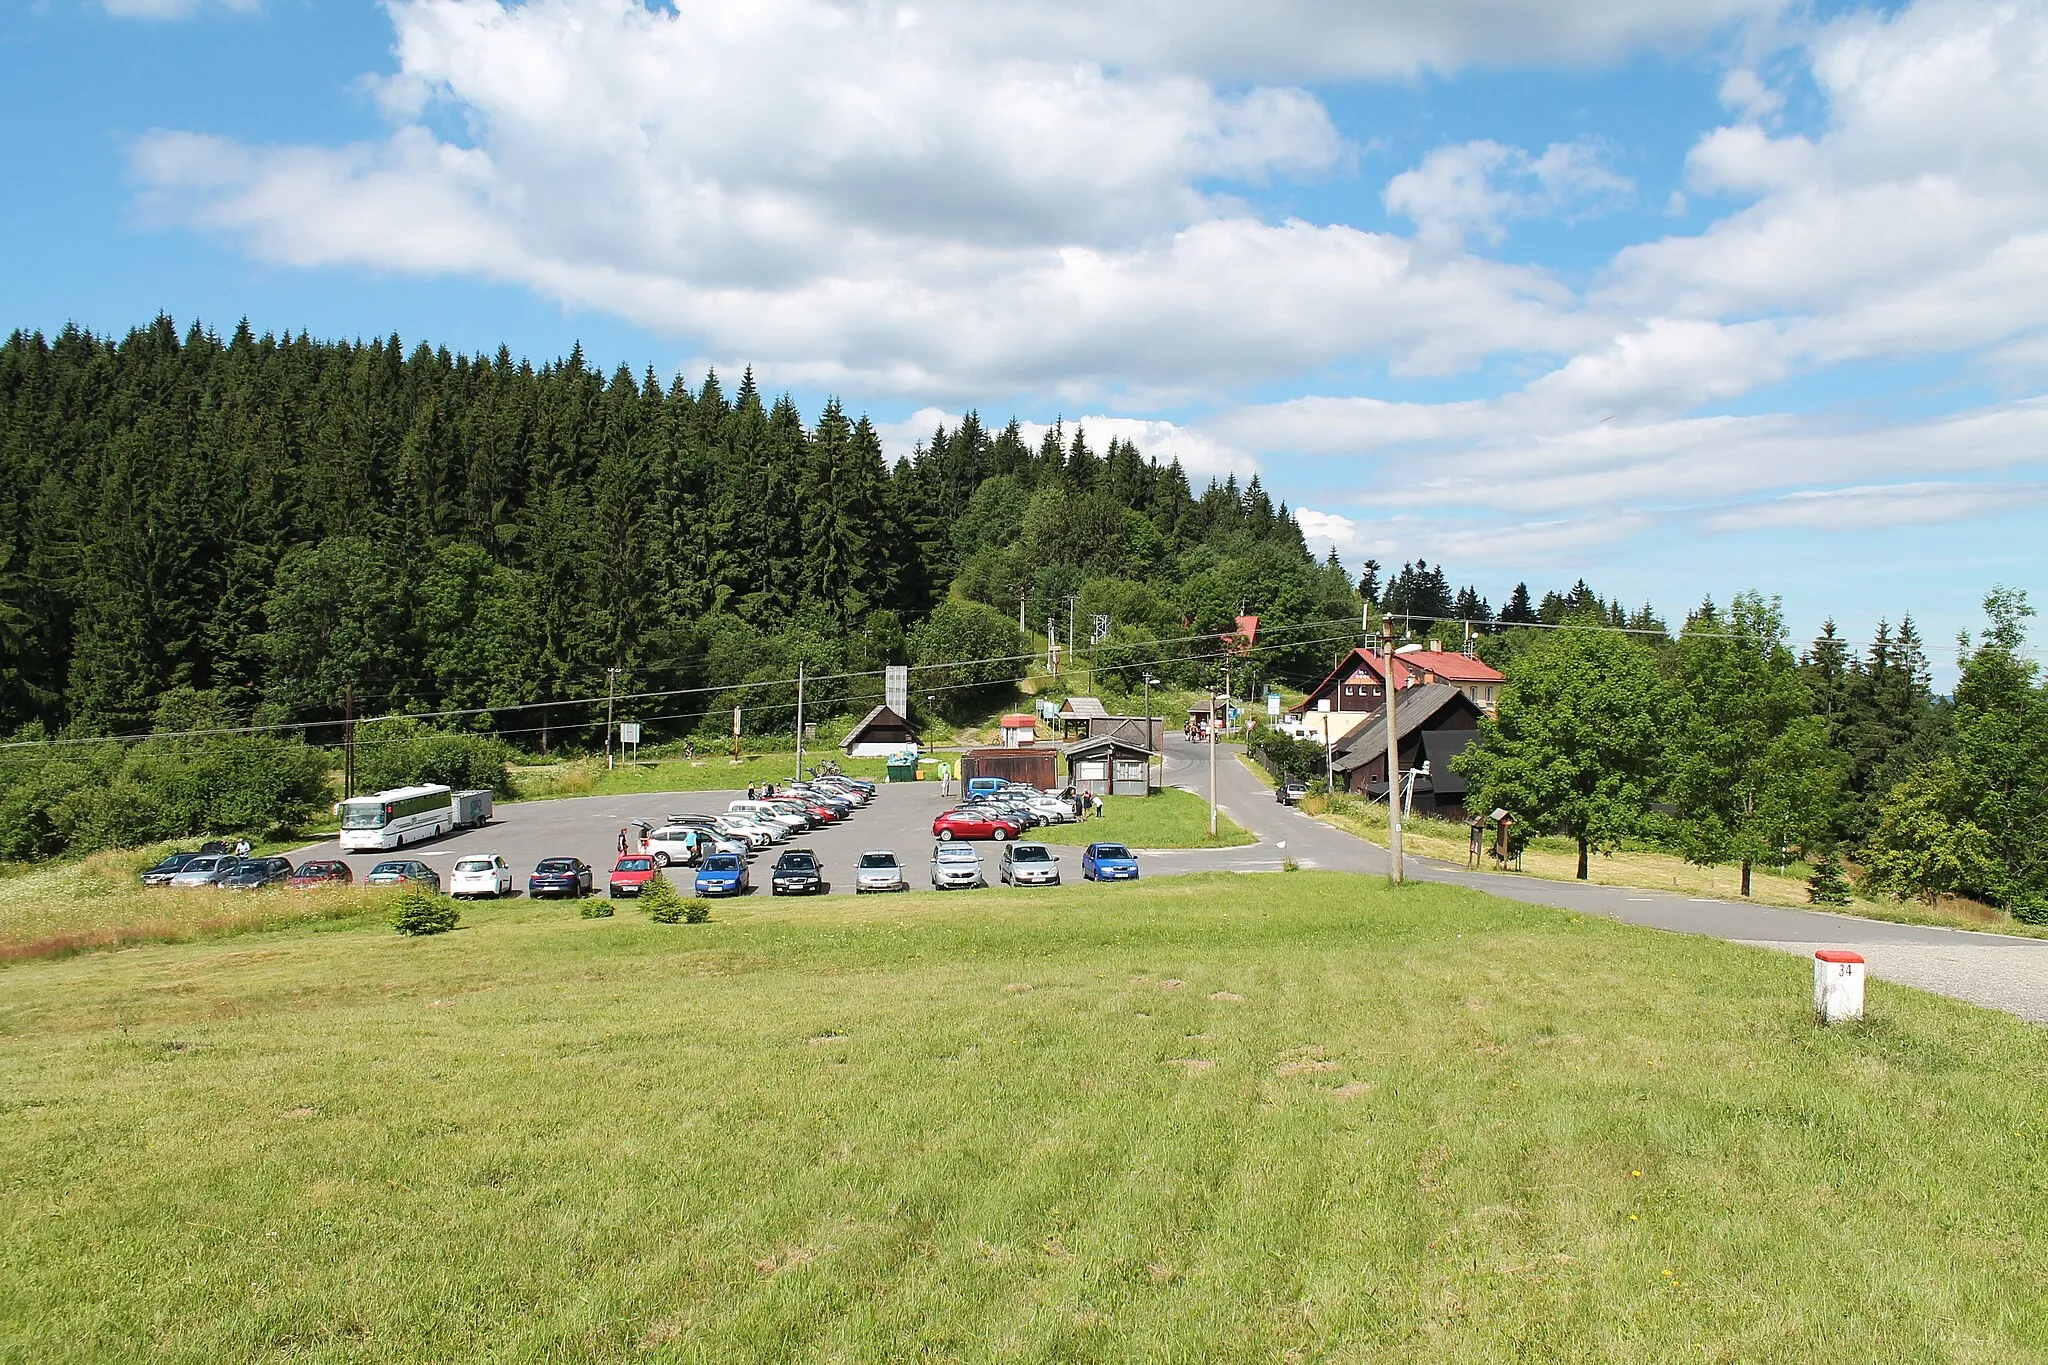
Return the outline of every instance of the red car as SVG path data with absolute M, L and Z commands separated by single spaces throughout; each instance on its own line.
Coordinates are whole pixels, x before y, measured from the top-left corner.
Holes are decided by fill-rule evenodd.
M 607 894 L 614 899 L 623 896 L 639 896 L 647 884 L 658 872 L 653 858 L 646 855 L 629 855 L 620 858 L 610 874 Z
M 949 811 L 940 815 L 934 820 L 932 828 L 934 836 L 943 842 L 958 839 L 991 839 L 999 842 L 1020 837 L 1023 831 L 1022 823 L 1013 820 L 988 814 Z
M 308 861 L 300 864 L 285 884 L 289 889 L 309 889 L 334 886 L 347 886 L 352 884 L 352 871 L 347 863 L 337 860 Z

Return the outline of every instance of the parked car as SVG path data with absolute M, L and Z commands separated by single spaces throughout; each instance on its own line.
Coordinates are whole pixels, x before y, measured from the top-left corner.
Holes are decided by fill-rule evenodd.
M 455 897 L 486 896 L 496 898 L 510 895 L 513 889 L 514 875 L 507 861 L 499 854 L 464 855 L 454 863 L 450 879 L 450 894 Z
M 1307 784 L 1297 780 L 1282 782 L 1276 789 L 1276 801 L 1283 804 L 1292 805 L 1296 804 L 1310 792 Z
M 541 860 L 529 878 L 527 891 L 529 896 L 535 898 L 552 897 L 579 898 L 592 893 L 594 876 L 592 868 L 580 859 L 571 857 L 554 857 Z
M 1040 795 L 1027 798 L 1025 803 L 1028 810 L 1040 816 L 1045 823 L 1066 823 L 1074 821 L 1079 814 L 1074 804 L 1055 796 Z
M 999 871 L 1000 881 L 1014 886 L 1037 885 L 1060 885 L 1060 870 L 1058 861 L 1044 845 L 1032 843 L 1006 845 L 1002 853 Z
M 961 839 L 992 839 L 998 841 L 1020 837 L 1024 827 L 1021 821 L 994 813 L 966 808 L 960 808 L 935 817 L 932 828 L 933 836 L 942 841 Z
M 856 880 L 856 893 L 907 890 L 907 881 L 894 851 L 870 851 L 862 854 L 857 865 Z
M 659 869 L 673 865 L 696 866 L 708 852 L 747 852 L 747 845 L 742 841 L 728 839 L 707 828 L 694 825 L 669 825 L 653 831 L 644 843 L 644 849 Z
M 1083 878 L 1099 881 L 1139 879 L 1139 869 L 1136 857 L 1122 844 L 1110 843 L 1095 843 L 1086 847 L 1082 859 Z
M 393 859 L 380 862 L 374 866 L 366 878 L 366 884 L 373 886 L 418 885 L 436 892 L 440 891 L 442 884 L 439 874 L 423 862 L 410 859 Z
M 979 853 L 969 845 L 948 842 L 936 845 L 932 854 L 930 874 L 932 887 L 937 890 L 984 887 L 986 883 Z
M 746 858 L 730 853 L 713 853 L 705 856 L 695 876 L 695 893 L 700 896 L 746 895 L 752 888 Z
M 781 828 L 785 839 L 796 831 L 810 828 L 810 821 L 777 809 L 769 802 L 762 800 L 744 800 L 731 802 L 728 807 L 728 814 L 738 818 L 755 820 L 761 823 Z
M 289 859 L 281 856 L 241 859 L 229 873 L 220 879 L 219 884 L 223 889 L 240 890 L 251 890 L 283 885 L 293 874 L 294 869 Z
M 302 890 L 336 886 L 350 886 L 353 882 L 353 873 L 348 863 L 338 860 L 317 860 L 299 864 L 285 884 L 288 889 Z
M 653 857 L 641 854 L 629 854 L 618 859 L 608 878 L 608 896 L 615 899 L 624 896 L 638 897 L 659 870 Z
M 165 886 L 171 884 L 173 877 L 201 854 L 190 852 L 179 852 L 168 855 L 157 864 L 140 872 L 140 880 L 144 886 Z
M 231 854 L 193 856 L 170 880 L 168 885 L 184 888 L 213 886 L 230 873 L 240 860 Z
M 824 868 L 810 849 L 791 849 L 784 852 L 776 863 L 771 876 L 771 895 L 802 894 L 820 894 L 829 890 L 829 884 L 823 879 Z

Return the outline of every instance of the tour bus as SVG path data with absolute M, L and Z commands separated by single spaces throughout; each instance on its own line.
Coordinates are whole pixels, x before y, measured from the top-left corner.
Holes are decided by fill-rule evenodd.
M 346 853 L 400 848 L 448 832 L 453 826 L 452 789 L 442 784 L 395 789 L 372 795 L 350 798 L 340 804 L 341 821 L 340 848 Z

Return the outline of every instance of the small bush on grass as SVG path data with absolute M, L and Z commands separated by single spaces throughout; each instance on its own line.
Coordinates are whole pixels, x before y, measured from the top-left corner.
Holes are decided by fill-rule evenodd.
M 1824 855 L 1814 863 L 1814 869 L 1807 882 L 1809 903 L 1816 905 L 1847 905 L 1851 903 L 1851 888 L 1840 862 L 1832 856 Z
M 391 922 L 398 933 L 414 936 L 433 935 L 449 931 L 458 924 L 459 912 L 453 900 L 421 887 L 406 889 L 397 899 L 391 913 Z
M 641 906 L 655 923 L 672 924 L 682 921 L 685 901 L 664 873 L 658 873 L 644 885 L 640 894 Z
M 706 922 L 710 917 L 711 905 L 708 900 L 700 897 L 689 900 L 682 905 L 682 915 L 684 922 L 694 924 Z
M 581 900 L 579 907 L 580 918 L 591 919 L 614 917 L 614 909 L 608 898 L 600 899 L 592 897 Z

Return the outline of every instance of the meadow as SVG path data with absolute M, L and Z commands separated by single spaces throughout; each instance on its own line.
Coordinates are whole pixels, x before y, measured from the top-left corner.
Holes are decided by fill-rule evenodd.
M 1031 894 L 722 904 L 709 925 L 655 926 L 633 911 L 595 922 L 550 905 L 465 906 L 461 930 L 416 942 L 374 927 L 281 930 L 222 942 L 132 948 L 0 969 L 0 1358 L 47 1360 L 1118 1361 L 2043 1359 L 2047 1034 L 2006 1017 L 1877 983 L 1867 1026 L 1821 1030 L 1812 1023 L 1805 961 L 1499 901 L 1462 890 L 1305 873 L 1197 878 Z

